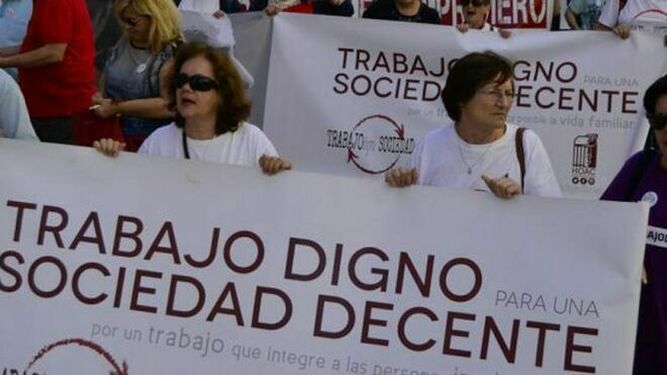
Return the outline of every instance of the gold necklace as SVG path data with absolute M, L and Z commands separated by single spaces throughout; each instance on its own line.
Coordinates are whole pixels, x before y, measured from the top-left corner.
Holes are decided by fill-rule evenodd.
M 456 135 L 457 140 L 457 144 L 461 160 L 467 169 L 467 175 L 471 175 L 474 168 L 481 162 L 485 159 L 489 151 L 492 147 L 492 143 L 488 145 L 485 150 L 480 157 L 471 164 L 468 163 L 464 156 L 462 145 L 462 141 L 458 135 Z

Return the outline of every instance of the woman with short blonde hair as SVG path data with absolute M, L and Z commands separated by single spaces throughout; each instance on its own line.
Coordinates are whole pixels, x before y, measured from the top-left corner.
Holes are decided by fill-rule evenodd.
M 115 3 L 115 14 L 118 19 L 122 21 L 123 13 L 129 8 L 141 16 L 149 17 L 151 20 L 148 33 L 148 48 L 153 53 L 158 53 L 171 44 L 181 44 L 184 40 L 181 28 L 181 18 L 180 13 L 172 1 L 168 0 L 117 0 Z M 123 29 L 124 35 L 128 29 Z
M 184 40 L 182 31 L 180 15 L 172 0 L 115 0 L 115 14 L 123 28 L 123 36 L 114 47 L 104 69 L 99 92 L 93 99 L 96 114 L 102 118 L 119 117 L 125 142 L 129 151 L 136 151 L 146 137 L 156 129 L 171 122 L 174 114 L 169 109 L 165 100 L 166 86 L 165 78 L 176 49 Z

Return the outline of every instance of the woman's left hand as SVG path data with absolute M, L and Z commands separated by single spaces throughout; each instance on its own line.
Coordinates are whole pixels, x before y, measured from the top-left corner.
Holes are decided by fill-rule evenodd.
M 496 196 L 504 199 L 508 199 L 514 196 L 521 194 L 521 187 L 519 183 L 510 178 L 505 176 L 498 178 L 493 178 L 487 175 L 481 175 L 482 178 L 489 188 Z
M 101 117 L 106 119 L 119 114 L 117 106 L 111 99 L 105 98 L 100 100 L 94 110 L 97 116 Z
M 265 14 L 266 14 L 269 16 L 274 16 L 281 12 L 281 8 L 273 4 L 269 4 L 264 10 Z
M 259 158 L 259 164 L 263 172 L 268 175 L 273 175 L 286 170 L 290 170 L 292 168 L 292 164 L 289 160 L 283 159 L 279 157 L 275 157 L 264 154 Z
M 218 10 L 214 12 L 213 15 L 216 19 L 220 19 L 220 18 L 224 17 L 225 13 L 221 10 Z
M 506 29 L 499 28 L 498 31 L 499 35 L 504 39 L 506 39 L 510 38 L 512 34 L 510 30 L 506 30 Z

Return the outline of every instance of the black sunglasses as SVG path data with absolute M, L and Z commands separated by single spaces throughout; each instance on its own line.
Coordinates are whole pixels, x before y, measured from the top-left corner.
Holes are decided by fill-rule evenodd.
M 487 0 L 461 0 L 461 4 L 463 7 L 467 7 L 471 2 L 474 7 L 478 7 L 489 4 L 491 2 Z
M 658 112 L 651 114 L 647 115 L 648 120 L 650 125 L 653 130 L 660 130 L 664 129 L 667 124 L 667 113 L 659 113 Z
M 181 89 L 187 82 L 192 90 L 206 92 L 215 89 L 219 87 L 218 83 L 214 80 L 205 76 L 197 74 L 190 76 L 184 73 L 177 73 L 173 80 L 175 87 Z

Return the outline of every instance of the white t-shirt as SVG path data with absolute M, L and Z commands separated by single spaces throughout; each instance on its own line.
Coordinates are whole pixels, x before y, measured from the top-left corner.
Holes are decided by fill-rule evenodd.
M 264 154 L 271 156 L 278 156 L 275 148 L 263 132 L 257 127 L 248 123 L 244 123 L 234 132 L 228 132 L 209 140 L 198 140 L 186 138 L 190 159 L 197 160 L 244 166 L 257 166 L 259 158 Z M 186 157 L 183 149 L 182 136 L 183 130 L 173 123 L 155 130 L 144 142 L 137 153 L 182 159 Z
M 182 0 L 179 5 L 179 9 L 191 11 L 195 11 L 207 14 L 212 14 L 219 10 L 219 2 L 216 0 Z
M 603 6 L 598 22 L 608 27 L 612 28 L 620 24 L 629 24 L 635 29 L 649 30 L 659 32 L 667 33 L 667 0 L 628 0 L 623 8 L 619 12 L 620 0 L 608 0 Z
M 468 144 L 459 137 L 452 123 L 443 127 L 430 131 L 418 145 L 412 154 L 409 167 L 417 168 L 419 175 L 418 184 L 481 191 L 490 191 L 481 177 L 482 173 L 494 178 L 507 176 L 518 182 L 522 181 L 515 145 L 515 137 L 517 126 L 508 124 L 504 136 L 489 144 Z M 530 130 L 525 130 L 523 138 L 526 171 L 524 182 L 524 194 L 545 197 L 561 197 L 561 192 L 546 151 L 538 136 Z

